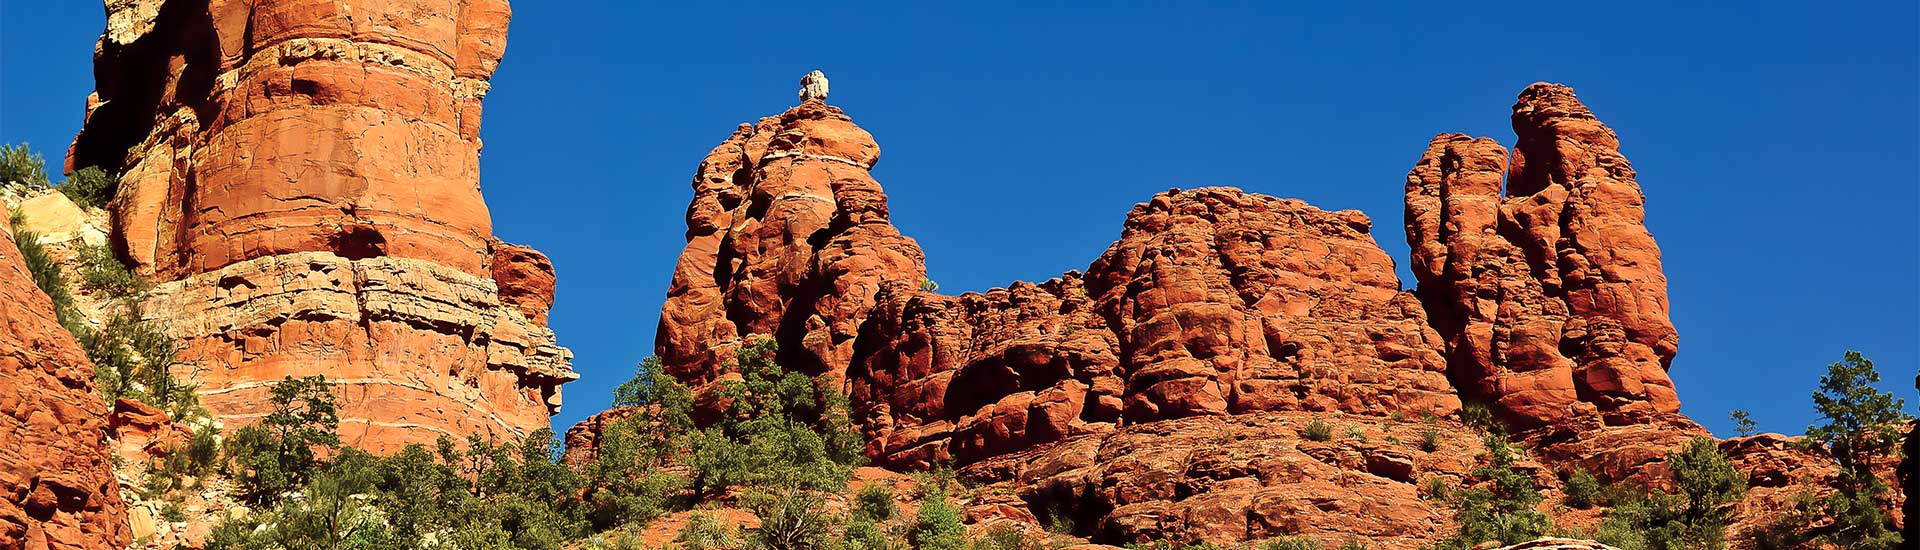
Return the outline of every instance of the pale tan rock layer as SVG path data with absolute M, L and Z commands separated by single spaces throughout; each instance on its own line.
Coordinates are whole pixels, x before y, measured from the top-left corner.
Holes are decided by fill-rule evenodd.
M 68 167 L 101 166 L 124 174 L 110 207 L 115 250 L 143 273 L 164 282 L 147 312 L 164 319 L 187 347 L 176 370 L 197 376 L 211 409 L 224 419 L 244 421 L 260 414 L 264 386 L 284 376 L 326 375 L 335 383 L 350 441 L 378 450 L 470 432 L 510 437 L 543 427 L 559 404 L 558 385 L 574 378 L 544 321 L 553 301 L 553 266 L 537 251 L 495 240 L 478 181 L 480 105 L 504 51 L 510 10 L 507 0 L 207 1 L 115 0 L 107 2 L 109 26 L 96 51 L 97 92 L 89 98 L 86 125 L 68 153 Z
M 577 377 L 569 368 L 571 352 L 556 345 L 553 333 L 501 299 L 493 281 L 428 261 L 389 257 L 351 260 L 326 252 L 305 252 L 249 260 L 156 287 L 146 307 L 182 344 L 176 367 L 198 378 L 203 402 L 224 417 L 251 420 L 267 413 L 267 385 L 286 376 L 326 375 L 341 403 L 343 439 L 358 446 L 389 451 L 398 444 L 473 433 L 512 438 L 544 424 L 561 403 L 558 386 Z

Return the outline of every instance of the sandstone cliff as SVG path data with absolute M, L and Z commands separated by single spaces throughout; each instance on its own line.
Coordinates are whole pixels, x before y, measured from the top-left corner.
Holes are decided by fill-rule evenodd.
M 68 153 L 68 166 L 100 166 L 122 174 L 111 205 L 113 245 L 122 258 L 160 282 L 144 310 L 163 318 L 183 347 L 175 371 L 199 382 L 205 405 L 223 419 L 243 421 L 262 415 L 266 384 L 288 375 L 326 374 L 341 400 L 344 440 L 367 449 L 388 450 L 441 435 L 489 434 L 506 438 L 543 427 L 560 404 L 559 385 L 577 377 L 544 321 L 553 296 L 553 268 L 542 254 L 494 239 L 478 183 L 480 106 L 504 50 L 510 10 L 506 0 L 359 2 L 120 0 L 107 2 L 109 26 L 96 49 L 96 93 L 89 99 L 85 126 Z
M 751 336 L 774 337 L 789 362 L 846 388 L 871 459 L 887 467 L 917 469 L 951 461 L 979 487 L 968 518 L 1072 526 L 1076 534 L 1100 542 L 1175 540 L 1236 541 L 1299 533 L 1411 548 L 1448 534 L 1452 519 L 1444 504 L 1421 499 L 1420 482 L 1464 480 L 1476 464 L 1477 432 L 1454 416 L 1464 401 L 1486 402 L 1541 461 L 1522 464 L 1553 502 L 1563 477 L 1580 467 L 1612 480 L 1660 481 L 1663 454 L 1706 431 L 1684 416 L 1667 369 L 1677 351 L 1658 248 L 1645 226 L 1645 200 L 1615 135 L 1563 86 L 1539 83 L 1522 92 L 1511 117 L 1518 142 L 1511 152 L 1493 139 L 1442 133 L 1407 176 L 1405 228 L 1419 289 L 1404 292 L 1366 217 L 1226 188 L 1171 190 L 1134 207 L 1117 242 L 1086 269 L 1044 281 L 949 297 L 927 285 L 922 250 L 890 224 L 885 195 L 867 172 L 878 159 L 878 146 L 839 109 L 826 105 L 824 78 L 800 106 L 737 131 L 708 156 L 695 175 L 687 238 L 662 315 L 656 350 L 670 373 L 699 385 L 727 376 L 729 351 Z M 1741 505 L 1736 534 L 1776 515 L 1792 491 L 1830 475 L 1808 470 L 1820 457 L 1764 437 L 1722 444 L 1756 484 L 1755 497 Z M 589 454 L 598 427 L 626 412 L 612 411 L 575 427 L 568 439 Z M 1342 438 L 1305 437 L 1307 425 L 1340 425 Z M 1430 433 L 1444 443 L 1417 449 L 1406 441 Z
M 0 220 L 0 548 L 47 549 L 123 549 L 130 539 L 125 510 L 109 459 L 107 405 L 94 390 L 92 367 L 75 339 L 56 320 L 52 302 L 36 286 L 17 252 L 12 225 Z

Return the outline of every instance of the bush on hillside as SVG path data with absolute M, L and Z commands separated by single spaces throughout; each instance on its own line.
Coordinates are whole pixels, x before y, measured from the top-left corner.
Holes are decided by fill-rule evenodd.
M 77 337 L 83 336 L 86 330 L 67 286 L 67 279 L 61 267 L 52 257 L 49 251 L 40 241 L 40 237 L 36 232 L 21 229 L 26 217 L 17 210 L 9 211 L 10 224 L 15 228 L 13 236 L 16 248 L 36 287 L 51 299 L 57 322 Z
M 947 502 L 945 492 L 936 491 L 925 494 L 919 501 L 919 507 L 912 524 L 907 533 L 908 540 L 915 550 L 961 550 L 967 547 L 966 528 L 962 522 L 960 509 Z
M 416 443 L 389 457 L 379 457 L 351 448 L 340 448 L 324 463 L 315 458 L 291 466 L 272 460 L 245 462 L 275 469 L 301 471 L 304 480 L 288 489 L 288 498 L 278 498 L 243 519 L 226 519 L 212 531 L 208 550 L 284 548 L 515 548 L 556 550 L 587 533 L 586 507 L 579 496 L 585 485 L 579 473 L 557 461 L 552 432 L 542 429 L 520 441 L 496 445 L 474 436 L 461 448 L 449 438 L 441 437 L 435 453 Z M 325 401 L 314 393 L 314 379 L 293 379 L 276 384 L 276 415 L 282 415 L 273 427 L 240 430 L 264 440 L 260 453 L 286 459 L 294 453 L 275 450 L 271 444 L 305 440 L 312 447 L 325 447 L 332 431 L 321 408 L 298 404 L 303 396 Z
M 113 196 L 117 188 L 117 178 L 103 170 L 96 167 L 87 167 L 76 171 L 59 184 L 57 189 L 77 205 L 89 208 L 104 208 Z
M 1317 417 L 1314 417 L 1305 425 L 1301 431 L 1302 436 L 1311 441 L 1324 442 L 1332 440 L 1332 426 Z
M 1598 480 L 1589 472 L 1585 469 L 1576 467 L 1563 486 L 1565 504 L 1576 509 L 1586 509 L 1591 508 L 1600 502 L 1602 488 Z
M 688 435 L 688 455 L 692 472 L 691 490 L 700 498 L 734 486 L 791 488 L 836 492 L 845 488 L 853 466 L 862 460 L 860 439 L 852 425 L 845 396 L 802 373 L 786 369 L 774 360 L 777 351 L 771 339 L 761 339 L 737 350 L 734 366 L 741 379 L 719 382 L 717 393 L 727 405 L 715 422 Z
M 836 518 L 824 512 L 824 500 L 812 490 L 785 488 L 756 496 L 750 506 L 761 524 L 752 531 L 751 541 L 755 547 L 767 550 L 815 550 L 827 547 Z
M 1911 419 L 1902 411 L 1905 401 L 1873 387 L 1881 378 L 1872 361 L 1857 352 L 1847 351 L 1841 361 L 1831 364 L 1811 398 L 1824 423 L 1808 427 L 1807 440 L 1826 449 L 1840 472 L 1824 497 L 1802 494 L 1789 514 L 1753 534 L 1756 548 L 1793 548 L 1815 543 L 1851 549 L 1874 550 L 1898 548 L 1905 542 L 1886 510 L 1891 490 L 1873 471 L 1874 466 L 1895 459 L 1903 425 Z
M 113 298 L 128 298 L 150 287 L 150 284 L 123 264 L 108 246 L 82 243 L 78 248 L 80 273 L 82 286 L 87 289 L 102 292 Z
M 272 412 L 257 422 L 237 430 L 226 442 L 225 455 L 232 467 L 232 474 L 242 491 L 243 498 L 254 503 L 273 504 L 286 493 L 305 483 L 312 473 L 321 466 L 318 459 L 322 451 L 340 448 L 336 407 L 324 375 L 304 378 L 287 377 L 269 388 Z
M 45 169 L 44 159 L 39 154 L 32 152 L 26 142 L 16 146 L 10 145 L 0 145 L 0 184 L 22 184 L 37 188 L 46 188 L 49 182 Z
M 1668 452 L 1665 463 L 1678 493 L 1670 494 L 1663 490 L 1617 502 L 1595 537 L 1621 548 L 1656 550 L 1715 549 L 1726 548 L 1724 531 L 1732 518 L 1731 504 L 1742 496 L 1747 487 L 1745 478 L 1710 438 L 1696 437 L 1680 449 Z
M 166 411 L 176 420 L 205 415 L 200 408 L 195 386 L 174 375 L 171 370 L 178 349 L 175 341 L 153 321 L 143 321 L 138 302 L 127 300 L 98 330 L 84 331 L 80 338 L 82 348 L 94 366 L 96 386 L 108 402 L 123 398 L 139 401 Z
M 1489 433 L 1483 440 L 1486 450 L 1482 465 L 1472 471 L 1472 477 L 1483 482 L 1478 486 L 1453 490 L 1451 497 L 1459 526 L 1457 533 L 1443 541 L 1442 547 L 1470 547 L 1485 541 L 1499 541 L 1506 544 L 1520 543 L 1541 536 L 1553 528 L 1551 520 L 1536 508 L 1543 499 L 1529 475 L 1513 466 L 1517 460 L 1514 447 L 1497 433 Z

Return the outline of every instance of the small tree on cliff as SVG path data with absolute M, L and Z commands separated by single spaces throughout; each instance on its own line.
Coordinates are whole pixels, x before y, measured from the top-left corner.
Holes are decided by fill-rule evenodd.
M 672 504 L 673 497 L 688 485 L 686 477 L 669 468 L 673 461 L 680 459 L 694 428 L 691 414 L 692 394 L 688 388 L 663 370 L 658 358 L 648 357 L 637 368 L 633 378 L 615 388 L 613 406 L 631 409 L 632 416 L 612 423 L 603 429 L 597 442 L 594 460 L 581 467 L 589 482 L 588 498 L 595 527 L 608 528 L 624 524 L 648 521 L 664 513 Z
M 1719 449 L 1715 440 L 1697 436 L 1680 449 L 1670 451 L 1666 456 L 1666 465 L 1677 493 L 1658 490 L 1630 502 L 1618 503 L 1610 512 L 1598 538 L 1616 546 L 1654 550 L 1720 549 L 1726 547 L 1724 532 L 1731 519 L 1731 505 L 1747 488 L 1745 477 Z
M 257 502 L 273 502 L 283 493 L 301 485 L 318 466 L 320 449 L 333 450 L 339 448 L 338 421 L 334 399 L 324 376 L 317 375 L 304 378 L 287 377 L 270 388 L 272 412 L 256 423 L 237 430 L 227 443 L 226 455 L 234 467 L 233 475 L 248 499 Z
M 719 382 L 716 395 L 725 405 L 717 420 L 691 436 L 689 459 L 694 473 L 691 485 L 697 498 L 708 491 L 738 485 L 836 491 L 844 488 L 853 465 L 860 460 L 862 443 L 851 425 L 846 396 L 803 373 L 786 369 L 775 361 L 776 345 L 771 339 L 761 339 L 738 349 L 734 366 L 742 378 Z
M 1483 465 L 1472 472 L 1473 477 L 1483 482 L 1480 486 L 1454 491 L 1453 502 L 1460 531 L 1443 541 L 1442 548 L 1469 547 L 1487 541 L 1497 541 L 1508 544 L 1532 540 L 1553 528 L 1551 520 L 1537 509 L 1542 497 L 1530 476 L 1514 467 L 1517 460 L 1513 446 L 1499 433 L 1489 433 L 1483 440 L 1486 450 Z
M 1816 408 L 1826 422 L 1808 428 L 1806 442 L 1826 449 L 1840 470 L 1826 496 L 1817 496 L 1811 491 L 1800 493 L 1784 517 L 1752 533 L 1752 546 L 1763 550 L 1792 549 L 1819 546 L 1869 550 L 1901 548 L 1903 536 L 1892 529 L 1892 520 L 1885 511 L 1889 486 L 1872 472 L 1875 466 L 1890 464 L 1900 436 L 1899 429 L 1910 418 L 1901 410 L 1905 402 L 1871 386 L 1881 379 L 1872 362 L 1857 352 L 1848 351 L 1841 362 L 1831 364 L 1812 397 Z
M 1812 396 L 1816 409 L 1827 422 L 1807 428 L 1807 438 L 1826 447 L 1840 469 L 1824 507 L 1833 521 L 1816 539 L 1842 547 L 1864 549 L 1898 547 L 1902 537 L 1892 529 L 1892 520 L 1884 510 L 1889 486 L 1872 471 L 1875 466 L 1887 465 L 1898 458 L 1895 454 L 1901 439 L 1900 430 L 1910 418 L 1902 410 L 1905 401 L 1871 386 L 1881 380 L 1873 363 L 1858 352 L 1847 351 L 1842 361 L 1829 365 L 1827 374 L 1821 378 L 1820 387 Z

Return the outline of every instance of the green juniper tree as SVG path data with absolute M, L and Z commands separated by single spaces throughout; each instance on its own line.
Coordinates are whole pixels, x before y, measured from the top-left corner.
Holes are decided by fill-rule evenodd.
M 1483 440 L 1486 450 L 1483 464 L 1472 472 L 1473 477 L 1484 482 L 1479 486 L 1450 491 L 1460 529 L 1456 534 L 1443 541 L 1443 547 L 1470 547 L 1490 540 L 1510 544 L 1526 541 L 1544 534 L 1553 528 L 1551 520 L 1536 508 L 1544 500 L 1528 474 L 1514 467 L 1517 461 L 1516 450 L 1498 431 L 1486 434 Z
M 1726 548 L 1725 529 L 1732 519 L 1732 503 L 1740 498 L 1747 488 L 1746 479 L 1710 438 L 1696 436 L 1681 448 L 1669 452 L 1664 460 L 1676 493 L 1656 490 L 1626 502 L 1617 502 L 1601 528 L 1601 541 L 1624 548 L 1644 548 L 1650 550 L 1701 550 Z

